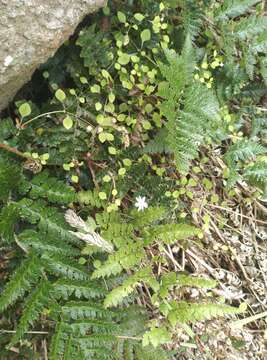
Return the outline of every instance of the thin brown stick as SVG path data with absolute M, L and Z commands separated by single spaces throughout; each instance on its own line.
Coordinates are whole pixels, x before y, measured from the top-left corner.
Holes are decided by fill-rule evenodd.
M 267 221 L 260 220 L 252 218 L 243 214 L 236 213 L 236 212 L 229 208 L 225 208 L 218 205 L 211 204 L 207 204 L 207 206 L 220 209 L 220 210 L 224 210 L 224 211 L 236 214 L 236 215 L 242 217 L 240 218 L 245 218 L 250 220 L 254 222 L 258 222 L 264 224 L 266 224 L 267 226 Z
M 27 155 L 21 152 L 15 148 L 3 143 L 0 143 L 0 149 L 2 149 L 6 151 L 10 152 L 20 157 L 28 159 L 32 159 L 33 158 L 29 155 Z
M 92 161 L 90 157 L 90 153 L 87 153 L 85 158 L 86 160 L 87 165 L 90 171 L 92 178 L 94 184 L 96 189 L 99 190 L 99 186 L 96 179 L 95 173 L 93 168 Z

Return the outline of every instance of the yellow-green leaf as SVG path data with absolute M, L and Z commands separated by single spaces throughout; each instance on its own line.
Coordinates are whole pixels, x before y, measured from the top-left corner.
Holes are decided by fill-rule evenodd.
M 20 105 L 19 109 L 18 109 L 21 116 L 24 117 L 29 116 L 31 113 L 31 108 L 29 104 L 30 103 L 25 102 L 27 103 L 22 103 L 24 104 Z
M 66 95 L 64 91 L 60 89 L 58 89 L 55 94 L 56 99 L 60 101 L 60 102 L 64 102 L 66 98 Z
M 73 121 L 71 117 L 69 116 L 68 116 L 64 118 L 63 122 L 63 126 L 68 130 L 72 128 L 73 126 Z

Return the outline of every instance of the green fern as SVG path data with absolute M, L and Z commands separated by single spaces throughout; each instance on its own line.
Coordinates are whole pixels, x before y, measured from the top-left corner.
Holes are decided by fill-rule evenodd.
M 32 199 L 41 198 L 47 199 L 50 202 L 60 204 L 68 204 L 74 201 L 76 197 L 75 198 L 75 193 L 73 187 L 67 186 L 64 182 L 50 176 L 48 172 L 44 171 L 39 174 L 32 179 L 31 184 L 31 189 L 29 195 Z
M 19 217 L 19 213 L 15 203 L 11 203 L 1 209 L 0 218 L 0 235 L 3 242 L 7 243 L 11 243 L 14 239 L 14 227 Z
M 134 274 L 131 276 L 127 277 L 125 281 L 123 282 L 121 286 L 117 287 L 109 292 L 104 301 L 104 305 L 106 308 L 114 306 L 115 307 L 122 303 L 125 297 L 128 297 L 135 289 L 140 283 L 140 282 L 149 283 L 151 284 L 153 280 L 151 269 L 148 267 L 138 271 Z
M 7 157 L 2 157 L 2 153 L 0 152 L 1 157 L 0 158 L 0 185 L 1 183 L 0 190 L 0 200 L 7 200 L 10 190 L 14 191 L 19 188 L 20 180 L 21 182 L 22 176 L 21 167 L 14 161 Z
M 197 228 L 188 224 L 166 224 L 162 225 L 156 225 L 147 230 L 145 235 L 145 244 L 149 244 L 155 241 L 159 241 L 164 244 L 173 244 L 177 241 L 186 239 L 190 237 L 193 237 L 200 234 L 202 232 Z
M 103 202 L 99 197 L 98 193 L 96 190 L 92 191 L 89 190 L 85 191 L 81 191 L 77 194 L 77 198 L 80 203 L 86 205 L 90 205 L 90 207 L 95 208 L 100 208 L 103 206 Z
M 201 27 L 203 23 L 204 16 L 204 12 L 201 6 L 195 1 L 190 0 L 186 0 L 181 2 L 182 10 L 181 14 L 182 20 L 182 27 L 185 34 L 189 34 L 193 41 L 196 38 L 200 31 Z
M 76 256 L 80 254 L 79 250 L 74 248 L 68 244 L 61 241 L 57 239 L 49 234 L 39 231 L 28 229 L 22 232 L 18 235 L 18 239 L 25 249 L 29 251 L 32 249 L 40 255 L 47 253 L 58 255 L 66 257 L 71 257 Z M 46 241 L 43 240 L 45 236 Z
M 31 289 L 38 281 L 41 275 L 42 268 L 39 260 L 36 256 L 32 255 L 28 259 L 24 260 L 20 266 L 13 274 L 11 278 L 7 284 L 0 298 L 0 312 L 2 312 L 9 306 L 16 302 L 19 298 L 23 297 L 25 293 Z
M 63 279 L 59 279 L 54 285 L 55 291 L 55 295 L 58 299 L 62 298 L 66 300 L 73 295 L 78 299 L 82 298 L 89 299 L 99 299 L 103 298 L 106 294 L 106 290 L 98 284 L 93 282 L 84 281 L 78 280 L 79 281 Z
M 169 65 L 161 64 L 160 67 L 162 74 L 168 82 L 163 91 L 159 91 L 159 95 L 165 99 L 161 106 L 161 110 L 163 114 L 168 120 L 166 125 L 167 133 L 166 141 L 169 148 L 173 151 L 178 169 L 182 171 L 187 171 L 191 160 L 197 157 L 199 145 L 204 142 L 205 137 L 215 132 L 217 127 L 220 123 L 219 106 L 218 100 L 211 90 L 199 82 L 192 81 L 192 77 L 195 65 L 194 60 L 194 53 L 190 38 L 187 37 L 181 56 L 177 56 L 174 52 L 167 52 L 166 55 Z
M 238 308 L 231 307 L 226 305 L 212 304 L 205 304 L 189 303 L 184 301 L 178 302 L 173 301 L 170 305 L 171 309 L 168 315 L 168 318 L 173 327 L 178 323 L 186 323 L 200 321 L 213 318 L 214 317 L 218 317 L 228 315 L 238 314 L 242 312 L 242 309 Z
M 251 140 L 246 139 L 242 139 L 235 143 L 229 147 L 227 152 L 224 157 L 226 161 L 226 163 L 230 166 L 236 162 L 239 161 L 246 161 L 255 159 L 257 155 L 266 153 L 266 148 L 256 142 Z
M 32 325 L 37 319 L 44 308 L 47 307 L 52 298 L 51 294 L 52 290 L 52 286 L 48 281 L 42 280 L 37 286 L 36 288 L 29 296 L 26 300 L 26 305 L 17 327 L 15 335 L 12 337 L 10 345 L 12 345 L 18 342 L 23 336 L 28 329 L 30 325 Z
M 216 20 L 223 21 L 230 19 L 232 19 L 245 14 L 251 7 L 259 3 L 261 1 L 259 0 L 227 0 L 225 1 L 224 1 L 221 7 L 216 11 L 216 15 L 215 16 Z
M 183 274 L 178 274 L 177 277 L 177 285 L 180 286 L 196 287 L 201 288 L 208 288 L 210 289 L 216 287 L 217 283 L 215 280 L 208 279 L 192 276 L 187 275 Z

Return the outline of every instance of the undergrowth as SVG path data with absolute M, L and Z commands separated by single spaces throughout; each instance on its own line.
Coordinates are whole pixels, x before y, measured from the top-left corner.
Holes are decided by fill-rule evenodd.
M 203 248 L 202 241 L 209 230 L 210 217 L 206 215 L 199 224 L 195 216 L 203 205 L 223 205 L 223 197 L 236 196 L 239 183 L 252 188 L 254 200 L 265 201 L 267 188 L 266 141 L 266 109 L 263 104 L 266 91 L 266 49 L 267 21 L 262 15 L 261 1 L 191 1 L 167 0 L 161 1 L 113 1 L 93 18 L 91 24 L 81 30 L 78 36 L 42 68 L 42 73 L 51 95 L 47 102 L 38 105 L 29 99 L 16 101 L 14 117 L 3 118 L 0 123 L 0 228 L 4 275 L 1 279 L 0 311 L 3 315 L 0 358 L 13 358 L 15 348 L 22 358 L 36 357 L 40 350 L 35 344 L 44 336 L 49 348 L 49 359 L 170 359 L 175 357 L 178 330 L 193 336 L 189 325 L 198 321 L 241 313 L 247 307 L 242 303 L 228 304 L 213 291 L 219 284 L 210 277 L 193 275 L 189 266 L 181 269 L 175 257 L 178 248 L 184 253 L 193 246 Z M 205 174 L 204 166 L 211 166 L 214 153 L 221 167 L 220 177 L 214 179 Z M 187 292 L 195 287 L 202 291 L 197 299 L 191 299 Z M 63 89 L 64 79 L 70 79 L 75 86 Z M 207 193 L 203 199 L 198 198 L 199 186 Z

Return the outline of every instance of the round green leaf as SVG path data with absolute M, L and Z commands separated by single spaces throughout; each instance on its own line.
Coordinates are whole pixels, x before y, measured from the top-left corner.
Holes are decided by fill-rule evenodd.
M 69 116 L 68 116 L 64 118 L 63 122 L 63 126 L 68 130 L 72 128 L 73 126 L 73 121 L 71 117 Z
M 110 146 L 109 148 L 108 146 L 108 150 L 109 154 L 114 155 L 117 153 L 116 148 Z
M 102 107 L 102 104 L 100 102 L 96 102 L 98 103 L 95 103 L 95 109 L 98 111 L 100 111 Z
M 107 196 L 105 192 L 99 192 L 99 194 L 98 194 L 100 199 L 102 200 L 106 200 L 107 198 Z
M 60 89 L 58 89 L 55 94 L 56 99 L 60 101 L 60 102 L 64 102 L 66 98 L 66 95 L 64 91 Z
M 119 56 L 118 61 L 121 65 L 127 65 L 129 63 L 130 59 L 130 55 L 127 54 L 127 53 L 123 53 Z
M 22 103 L 24 104 L 20 105 L 19 109 L 18 109 L 21 116 L 24 117 L 29 116 L 31 113 L 31 108 L 29 104 L 30 103 L 25 102 L 27 103 Z
M 151 38 L 151 31 L 148 29 L 146 29 L 141 32 L 141 37 L 142 43 L 143 43 L 150 40 Z
M 140 22 L 146 17 L 140 13 L 136 13 L 135 15 L 134 13 L 134 18 L 138 21 Z
M 103 143 L 107 140 L 106 133 L 105 132 L 101 132 L 98 136 L 100 142 Z
M 126 23 L 126 18 L 125 14 L 119 11 L 117 12 L 117 16 L 120 22 L 122 23 Z

